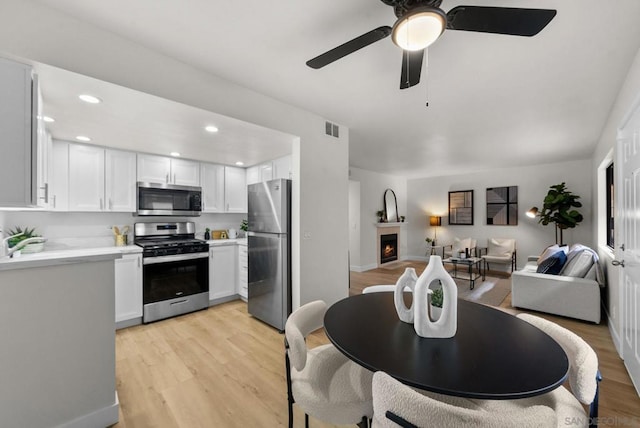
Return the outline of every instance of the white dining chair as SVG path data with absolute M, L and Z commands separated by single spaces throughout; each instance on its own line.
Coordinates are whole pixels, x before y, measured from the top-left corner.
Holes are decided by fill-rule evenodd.
M 477 427 L 506 428 L 518 427 L 525 428 L 556 427 L 556 417 L 550 408 L 542 406 L 535 406 L 523 409 L 515 409 L 511 411 L 488 411 L 475 404 L 473 400 L 430 393 L 426 395 L 418 392 L 394 379 L 386 373 L 379 371 L 373 375 L 373 401 L 374 411 L 372 428 L 458 427 L 468 426 Z
M 293 427 L 293 404 L 296 403 L 305 413 L 305 428 L 309 426 L 309 415 L 332 424 L 356 424 L 360 427 L 366 428 L 373 413 L 371 386 L 372 382 L 372 373 L 347 358 L 331 344 L 322 345 L 308 350 L 305 339 L 310 333 L 323 327 L 323 321 L 327 306 L 323 301 L 314 301 L 302 306 L 290 315 L 285 325 L 285 360 L 288 394 L 289 428 Z
M 479 405 L 489 411 L 508 411 L 541 405 L 552 409 L 556 416 L 558 428 L 566 426 L 566 421 L 571 421 L 571 426 L 580 427 L 597 427 L 599 390 L 599 382 L 602 378 L 598 369 L 598 360 L 595 352 L 581 337 L 551 321 L 529 314 L 520 314 L 516 316 L 543 331 L 555 340 L 563 349 L 567 355 L 569 362 L 569 372 L 568 377 L 571 391 L 562 386 L 548 393 L 529 398 L 514 400 L 473 400 Z M 585 411 L 582 404 L 589 406 L 589 415 Z

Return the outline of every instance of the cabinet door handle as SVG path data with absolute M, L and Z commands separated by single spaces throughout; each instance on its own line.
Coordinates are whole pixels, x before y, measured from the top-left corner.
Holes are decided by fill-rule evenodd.
M 45 183 L 43 187 L 40 188 L 44 190 L 44 196 L 42 197 L 39 198 L 42 199 L 43 199 L 45 203 L 48 203 L 49 201 L 49 187 L 48 183 Z
M 619 248 L 623 251 L 625 251 L 625 244 L 622 244 Z
M 56 195 L 53 195 L 52 200 L 54 210 L 56 207 Z
M 623 269 L 625 266 L 624 260 L 619 261 L 614 259 L 613 261 L 612 259 L 612 265 L 615 266 L 621 266 Z

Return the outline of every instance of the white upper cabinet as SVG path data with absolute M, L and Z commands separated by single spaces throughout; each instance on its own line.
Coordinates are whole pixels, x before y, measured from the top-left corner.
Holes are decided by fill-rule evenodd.
M 246 170 L 246 180 L 248 185 L 280 178 L 291 179 L 292 177 L 292 163 L 291 154 L 283 157 L 267 162 L 251 167 Z
M 170 183 L 171 171 L 171 159 L 166 157 L 144 154 L 137 154 L 137 181 L 155 183 Z
M 116 212 L 134 212 L 136 209 L 136 153 L 107 149 L 105 153 L 105 210 Z
M 225 212 L 226 207 L 225 206 L 224 194 L 225 190 L 225 176 L 224 171 L 225 167 L 222 165 L 200 163 L 200 172 L 201 174 L 200 181 L 202 189 L 202 212 Z
M 137 154 L 137 181 L 155 183 L 162 183 L 192 186 L 200 186 L 199 166 L 198 162 L 153 155 L 143 154 Z
M 56 141 L 52 142 L 51 154 L 50 185 L 50 209 L 57 211 L 68 211 L 69 207 L 68 197 L 69 193 L 69 143 L 64 141 Z
M 247 213 L 247 193 L 246 174 L 243 168 L 224 166 L 225 184 L 225 204 L 226 212 L 241 213 Z
M 171 159 L 172 184 L 190 186 L 200 186 L 200 166 L 198 162 L 179 159 Z
M 0 58 L 0 128 L 2 135 L 0 143 L 0 206 L 28 207 L 39 206 L 46 206 L 45 199 L 37 199 L 45 196 L 44 177 L 39 187 L 37 173 L 43 171 L 44 164 L 39 162 L 38 155 L 42 156 L 43 144 L 38 145 L 38 135 L 41 139 L 45 132 L 41 122 L 41 107 L 39 107 L 39 94 L 37 78 L 32 72 L 32 68 L 28 65 Z M 38 123 L 40 118 L 40 129 Z
M 246 169 L 246 180 L 247 186 L 251 184 L 253 184 L 261 182 L 261 169 L 260 165 L 258 165 Z
M 134 153 L 78 144 L 68 143 L 68 211 L 96 211 L 135 212 L 136 172 L 136 157 Z M 57 184 L 58 178 L 62 183 L 64 179 L 63 171 L 58 171 L 58 165 L 53 169 L 56 171 L 55 200 L 56 209 L 65 209 L 58 192 L 62 193 L 62 185 Z M 56 155 L 62 163 L 64 155 L 64 146 L 56 144 Z
M 105 181 L 105 149 L 97 147 L 74 144 L 69 144 L 69 211 L 101 211 L 105 209 L 104 189 Z
M 272 180 L 273 178 L 273 166 L 272 162 L 267 162 L 265 163 L 260 165 L 260 169 L 261 179 L 262 182 Z
M 279 178 L 290 179 L 292 178 L 292 161 L 291 154 L 287 156 L 283 157 L 273 160 L 272 165 L 273 163 L 273 178 L 275 179 Z

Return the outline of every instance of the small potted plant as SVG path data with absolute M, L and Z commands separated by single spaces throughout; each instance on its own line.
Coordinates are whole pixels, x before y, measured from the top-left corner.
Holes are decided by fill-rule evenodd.
M 248 230 L 248 223 L 247 219 L 243 219 L 241 222 L 240 226 L 240 230 L 241 230 L 246 233 Z
M 404 222 L 406 217 L 404 216 L 400 216 L 400 222 Z
M 378 222 L 384 222 L 384 211 L 382 210 L 378 210 L 376 213 L 376 214 L 378 218 Z
M 41 235 L 35 233 L 35 228 L 31 228 L 25 227 L 24 229 L 21 227 L 16 227 L 8 231 L 9 236 L 18 235 L 8 240 L 8 247 L 11 248 L 23 241 L 30 238 L 40 237 Z M 38 242 L 25 245 L 21 250 L 22 253 L 33 253 L 42 251 L 44 248 L 44 242 Z
M 205 240 L 210 240 L 211 238 L 210 232 L 210 228 L 205 228 L 204 237 Z
M 432 291 L 431 297 L 431 317 L 434 321 L 439 319 L 442 311 L 443 299 L 443 292 L 442 288 L 437 288 Z
M 433 239 L 429 237 L 425 238 L 425 240 L 426 241 L 428 245 L 434 246 L 436 245 L 436 241 Z

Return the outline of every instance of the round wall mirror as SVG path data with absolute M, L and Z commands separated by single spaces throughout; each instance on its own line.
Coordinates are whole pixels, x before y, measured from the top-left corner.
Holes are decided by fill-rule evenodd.
M 399 222 L 397 207 L 396 195 L 392 189 L 388 189 L 384 191 L 383 202 L 385 209 L 385 218 L 387 222 Z

